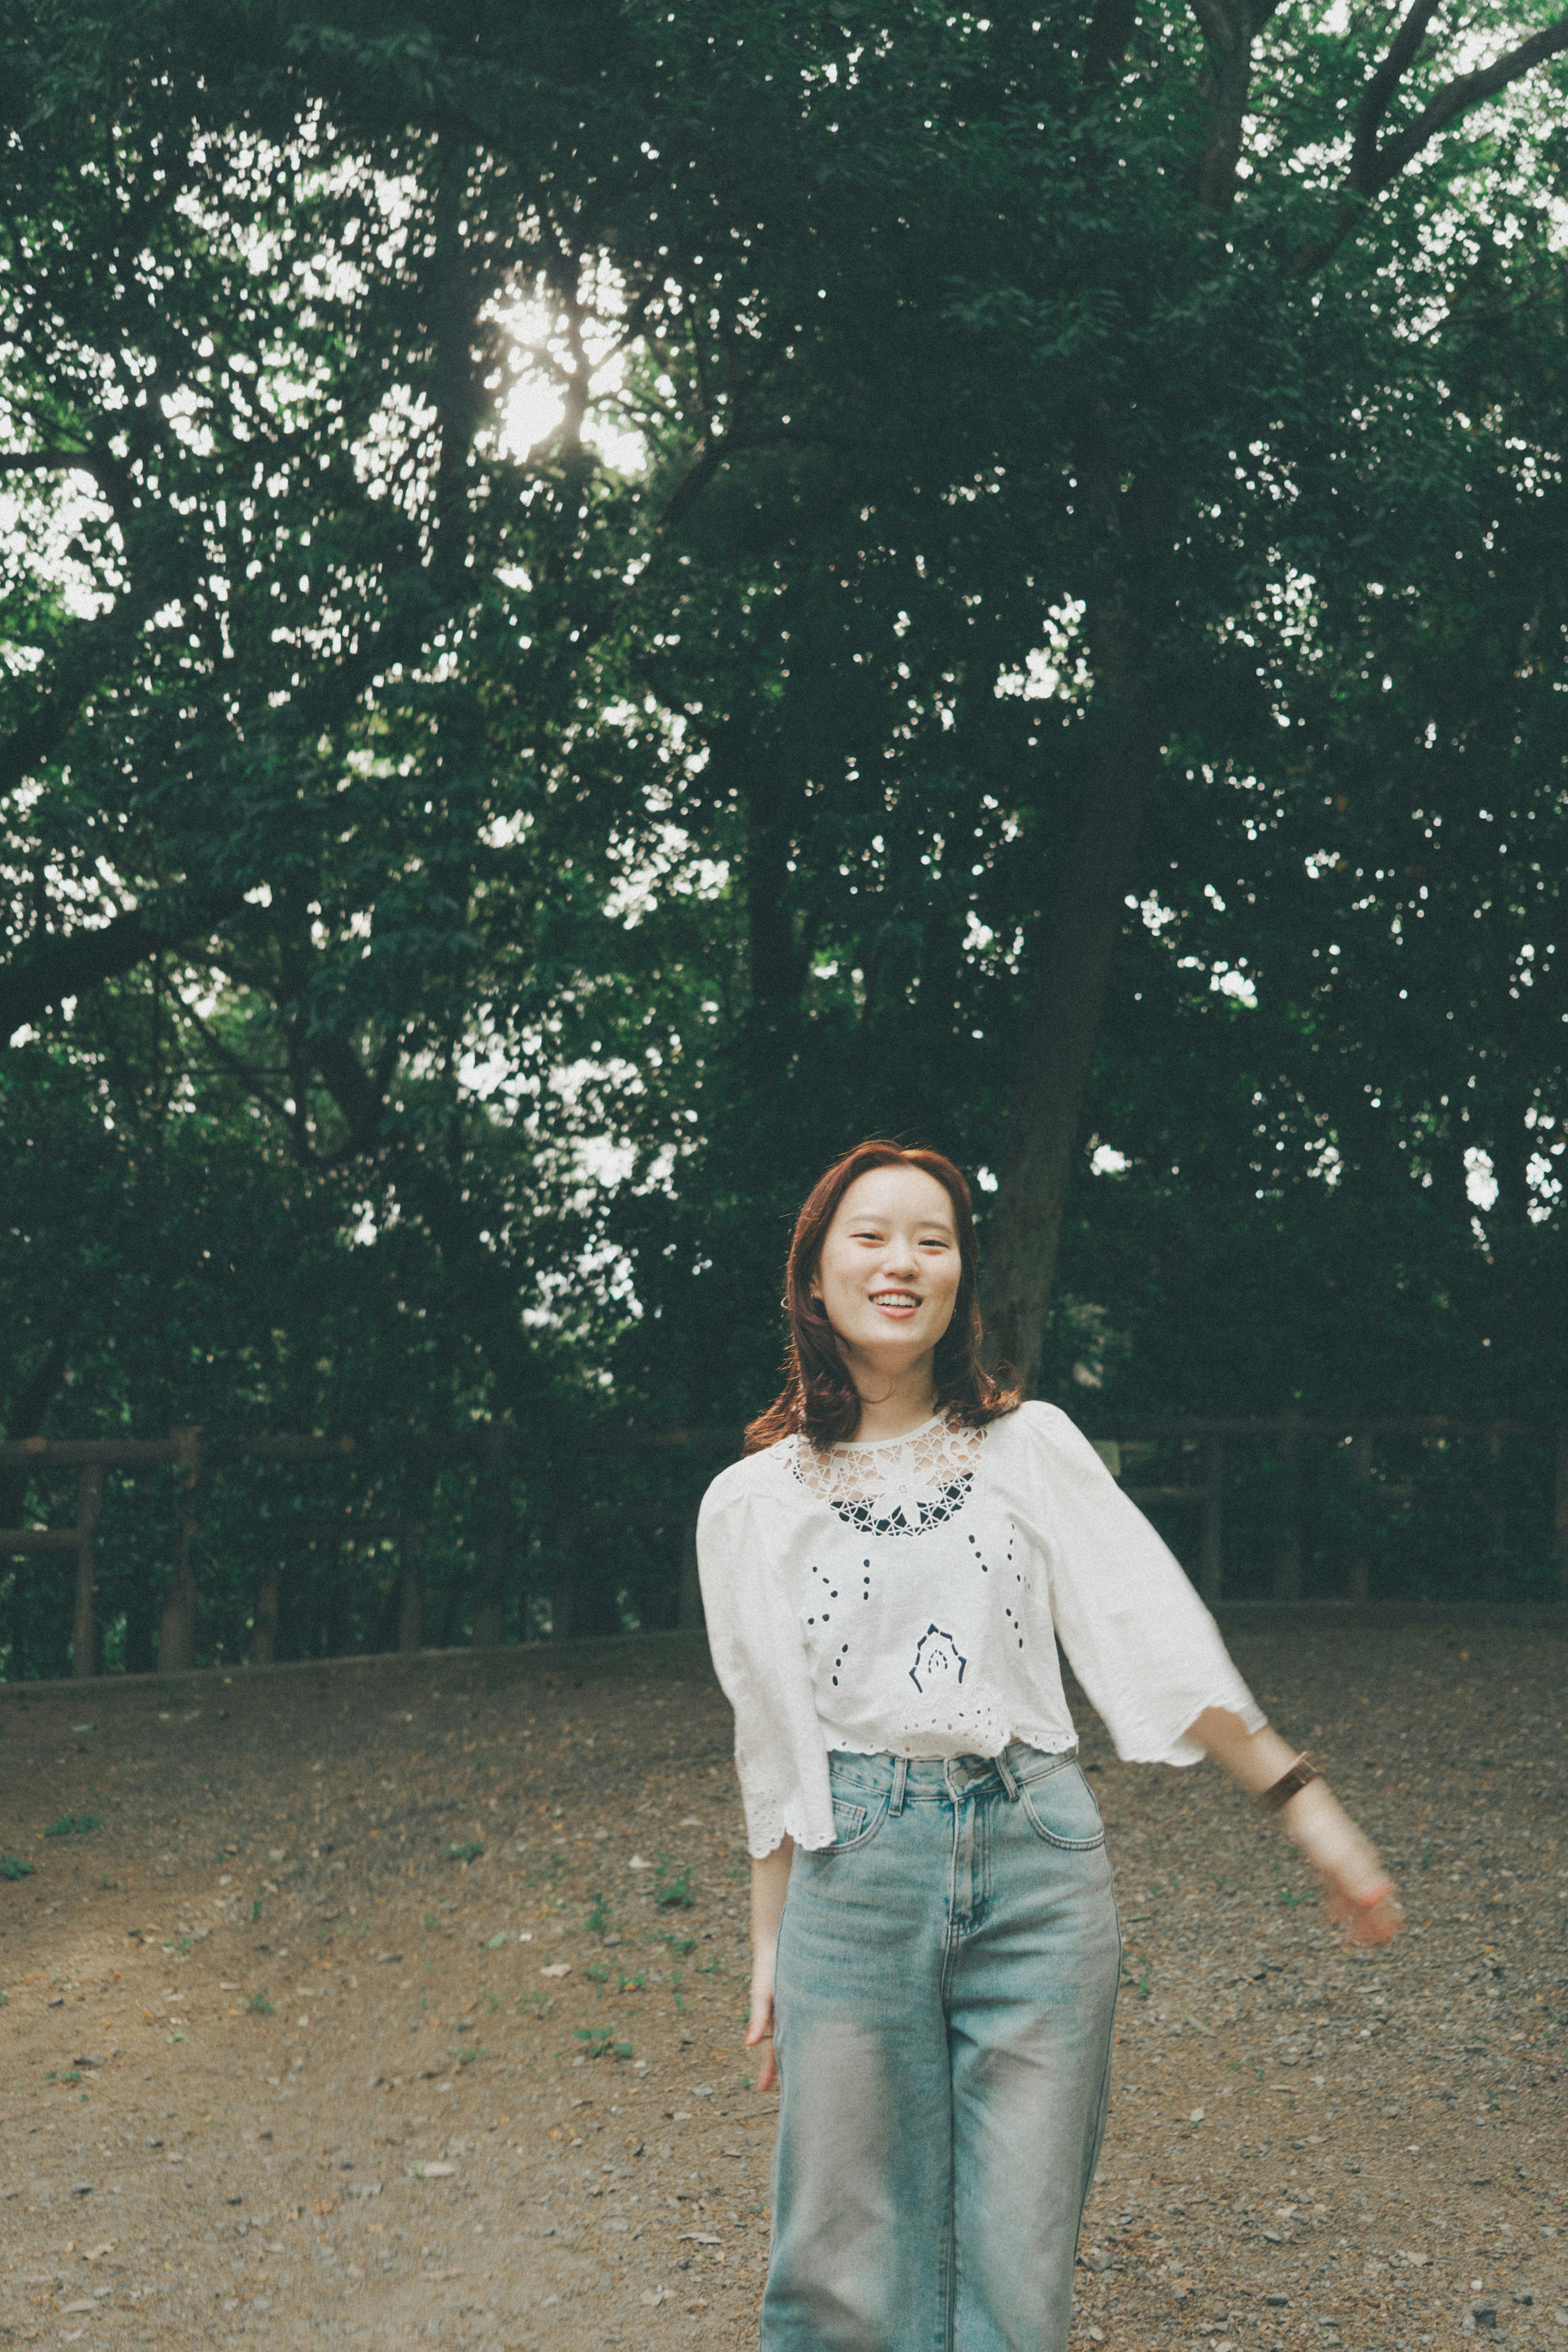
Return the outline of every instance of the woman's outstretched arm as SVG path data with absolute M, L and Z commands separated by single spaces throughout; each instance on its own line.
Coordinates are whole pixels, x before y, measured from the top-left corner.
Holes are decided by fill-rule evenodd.
M 782 1919 L 793 1852 L 793 1841 L 786 1835 L 779 1845 L 763 1860 L 753 1860 L 751 1885 L 752 1972 L 749 2022 L 745 2043 L 748 2049 L 766 2042 L 767 2047 L 758 2089 L 765 2093 L 778 2082 L 779 2074 L 773 2040 L 775 1969 L 779 1933 Z
M 1404 1914 L 1374 1846 L 1343 1810 L 1322 1779 L 1315 1779 L 1288 1800 L 1279 1812 L 1279 1825 L 1315 1870 L 1328 1895 L 1327 1916 L 1343 1923 L 1349 1940 L 1375 1944 L 1389 1941 L 1404 1924 Z M 1297 1760 L 1297 1754 L 1271 1727 L 1249 1733 L 1239 1716 L 1211 1706 L 1190 1727 L 1189 1735 L 1247 1790 L 1259 1795 L 1277 1783 Z

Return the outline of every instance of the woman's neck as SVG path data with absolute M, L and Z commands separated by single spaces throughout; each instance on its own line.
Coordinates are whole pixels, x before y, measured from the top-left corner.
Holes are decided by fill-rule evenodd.
M 930 1421 L 935 1412 L 934 1351 L 927 1351 L 909 1366 L 896 1368 L 861 1360 L 858 1353 L 844 1349 L 846 1367 L 861 1399 L 861 1413 L 855 1439 L 861 1443 L 874 1443 L 902 1437 Z

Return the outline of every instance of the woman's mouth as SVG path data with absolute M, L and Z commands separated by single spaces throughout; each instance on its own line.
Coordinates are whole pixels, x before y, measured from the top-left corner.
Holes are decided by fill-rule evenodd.
M 911 1315 L 917 1310 L 922 1302 L 916 1294 L 899 1290 L 888 1290 L 869 1295 L 872 1306 L 886 1315 L 902 1318 Z

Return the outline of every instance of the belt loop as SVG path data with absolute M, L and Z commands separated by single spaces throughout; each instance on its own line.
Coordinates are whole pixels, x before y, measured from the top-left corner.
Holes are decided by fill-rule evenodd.
M 894 1778 L 890 1804 L 890 1812 L 894 1815 L 900 1815 L 904 1808 L 907 1776 L 907 1759 L 901 1755 L 895 1759 Z
M 1019 1801 L 1019 1791 L 1018 1784 L 1009 1766 L 1005 1751 L 995 1759 L 996 1767 L 1004 1786 L 1009 1801 L 1015 1803 Z

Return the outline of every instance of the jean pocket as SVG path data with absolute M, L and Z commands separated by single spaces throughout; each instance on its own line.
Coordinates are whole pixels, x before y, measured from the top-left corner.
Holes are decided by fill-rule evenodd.
M 820 1850 L 824 1855 L 831 1856 L 863 1848 L 874 1837 L 887 1815 L 888 1800 L 884 1797 L 868 1806 L 835 1795 L 831 1800 L 835 1835 L 833 1844 Z
M 1044 1841 L 1062 1850 L 1088 1851 L 1103 1845 L 1106 1832 L 1092 1794 L 1078 1766 L 1065 1766 L 1032 1783 L 1019 1783 L 1020 1803 L 1036 1833 Z

